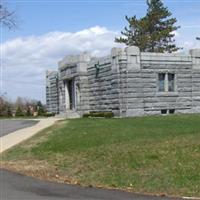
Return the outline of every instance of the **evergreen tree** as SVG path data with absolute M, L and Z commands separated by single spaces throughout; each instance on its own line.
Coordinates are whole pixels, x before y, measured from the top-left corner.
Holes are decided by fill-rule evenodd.
M 29 106 L 28 105 L 26 112 L 26 116 L 29 116 L 27 117 L 32 116 L 31 111 Z
M 39 102 L 38 100 L 37 105 L 37 111 L 39 116 L 43 116 L 45 113 L 45 109 L 40 100 Z
M 128 46 L 137 46 L 139 47 L 141 51 L 146 51 L 146 47 L 149 40 L 147 33 L 148 22 L 146 18 L 137 19 L 137 17 L 136 16 L 130 17 L 127 16 L 125 17 L 128 22 L 129 26 L 128 28 L 126 27 L 125 26 L 124 31 L 121 32 L 121 34 L 126 37 L 120 37 L 115 39 L 115 42 L 121 43 L 125 43 Z
M 19 117 L 24 116 L 24 114 L 20 106 L 18 106 L 16 111 L 15 116 Z
M 164 6 L 161 0 L 148 0 L 147 3 L 148 8 L 145 16 L 139 19 L 136 18 L 136 16 L 132 17 L 125 17 L 129 24 L 129 28 L 125 27 L 125 30 L 120 33 L 124 36 L 115 39 L 116 42 L 120 43 L 124 43 L 129 46 L 135 45 L 139 47 L 141 51 L 150 52 L 172 52 L 176 51 L 181 48 L 176 47 L 174 38 L 175 34 L 174 33 L 179 27 L 174 25 L 177 21 L 176 18 L 170 18 L 172 14 L 168 9 L 168 8 Z
M 12 109 L 10 104 L 9 106 L 8 104 L 6 113 L 7 117 L 12 117 Z

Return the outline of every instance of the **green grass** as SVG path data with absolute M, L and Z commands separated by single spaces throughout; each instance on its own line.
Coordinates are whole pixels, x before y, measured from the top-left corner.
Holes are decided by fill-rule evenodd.
M 200 196 L 200 115 L 176 115 L 172 116 L 162 116 L 152 117 L 117 119 L 76 119 L 58 123 L 58 124 L 40 133 L 31 139 L 19 145 L 3 154 L 3 159 L 7 161 L 20 162 L 20 160 L 35 160 L 44 161 L 60 170 L 69 177 L 78 180 L 81 184 L 89 185 L 111 187 L 115 187 L 124 189 L 128 188 L 136 192 L 159 193 L 164 193 L 170 195 Z

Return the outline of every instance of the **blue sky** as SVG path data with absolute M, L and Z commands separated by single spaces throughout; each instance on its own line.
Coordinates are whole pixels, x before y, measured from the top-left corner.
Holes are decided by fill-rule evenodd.
M 61 1 L 34 1 L 24 0 L 14 1 L 10 0 L 7 4 L 15 10 L 16 10 L 19 18 L 19 29 L 14 32 L 6 32 L 6 39 L 13 38 L 18 36 L 39 35 L 49 32 L 56 31 L 60 31 L 75 32 L 83 29 L 92 27 L 96 25 L 106 27 L 113 30 L 121 30 L 126 24 L 124 17 L 126 15 L 131 16 L 135 15 L 139 17 L 144 16 L 146 9 L 146 0 L 126 0 L 122 1 L 112 0 L 89 0 L 81 1 L 73 0 L 69 1 L 65 0 Z M 165 5 L 168 6 L 174 17 L 176 17 L 178 21 L 178 25 L 182 25 L 181 31 L 191 36 L 191 34 L 199 32 L 198 28 L 192 30 L 187 26 L 200 26 L 200 4 L 199 0 L 165 0 Z
M 113 46 L 118 46 L 113 41 L 115 36 L 119 35 L 120 31 L 127 25 L 124 15 L 132 16 L 135 15 L 139 17 L 144 16 L 146 9 L 145 0 L 126 0 L 122 1 L 112 0 L 98 0 L 94 1 L 90 0 L 75 1 L 39 1 L 35 0 L 31 1 L 25 0 L 17 1 L 11 0 L 6 3 L 10 8 L 15 10 L 18 18 L 18 28 L 14 31 L 3 30 L 3 32 L 1 44 L 3 48 L 3 62 L 2 66 L 3 74 L 3 87 L 1 92 L 6 92 L 9 97 L 14 99 L 18 96 L 22 96 L 32 98 L 36 98 L 45 101 L 45 82 L 44 77 L 46 69 L 56 69 L 58 61 L 67 54 L 78 53 L 85 50 L 96 56 L 107 55 Z M 184 52 L 191 48 L 196 48 L 200 46 L 194 38 L 200 34 L 200 0 L 165 0 L 164 3 L 178 20 L 178 24 L 182 27 L 176 33 L 177 45 L 184 47 Z

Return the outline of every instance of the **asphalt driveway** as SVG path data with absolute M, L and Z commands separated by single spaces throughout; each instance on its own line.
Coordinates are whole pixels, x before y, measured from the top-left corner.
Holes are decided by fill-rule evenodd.
M 0 122 L 0 137 L 1 137 L 17 130 L 28 127 L 35 125 L 35 124 L 39 122 L 38 121 L 30 120 L 19 120 L 5 119 L 1 119 Z
M 96 188 L 84 187 L 72 185 L 53 183 L 43 181 L 30 177 L 25 176 L 15 173 L 6 170 L 0 169 L 0 200 L 61 200 L 169 200 L 174 198 L 159 197 L 140 195 L 125 192 L 114 190 L 98 189 Z M 23 128 L 35 125 L 38 121 L 24 120 L 0 120 L 0 136 L 2 136 L 17 130 Z
M 168 200 L 173 198 L 160 197 L 146 196 L 140 195 L 114 190 L 99 189 L 95 188 L 83 187 L 72 185 L 60 184 L 47 182 L 38 180 L 34 178 L 28 177 L 4 170 L 0 170 L 0 199 L 3 200 L 62 200 Z

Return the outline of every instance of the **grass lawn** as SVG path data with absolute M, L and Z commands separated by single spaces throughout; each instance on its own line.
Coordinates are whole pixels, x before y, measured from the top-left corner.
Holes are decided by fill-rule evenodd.
M 126 189 L 136 192 L 176 195 L 195 196 L 200 196 L 200 115 L 174 115 L 172 116 L 161 116 L 137 118 L 111 119 L 76 119 L 59 122 L 53 126 L 43 131 L 32 138 L 26 141 L 6 152 L 2 156 L 2 166 L 22 172 L 31 175 L 59 181 L 79 183 L 83 185 L 90 185 Z

